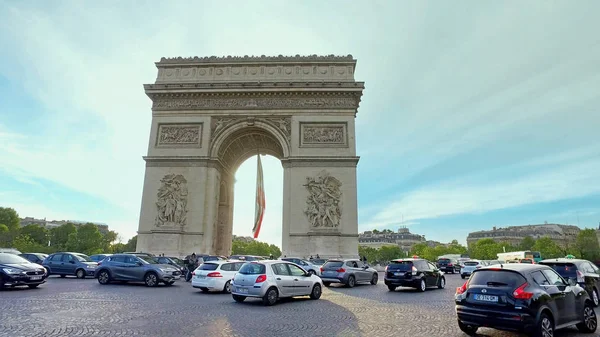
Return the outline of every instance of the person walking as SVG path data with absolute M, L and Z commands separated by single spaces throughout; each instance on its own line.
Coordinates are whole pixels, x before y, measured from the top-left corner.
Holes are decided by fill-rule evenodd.
M 187 258 L 187 271 L 185 279 L 186 283 L 190 281 L 192 276 L 192 272 L 196 269 L 197 265 L 197 258 L 195 253 L 191 253 L 193 254 Z

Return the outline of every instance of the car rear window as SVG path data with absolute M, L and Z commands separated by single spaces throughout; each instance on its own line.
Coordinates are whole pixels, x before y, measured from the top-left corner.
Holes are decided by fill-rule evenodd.
M 479 263 L 480 262 L 468 261 L 463 263 L 465 264 L 463 265 L 468 266 L 477 266 Z
M 516 272 L 505 270 L 491 270 L 481 269 L 481 270 L 474 272 L 470 278 L 469 285 L 475 285 L 492 286 L 495 284 L 500 286 L 501 285 L 506 284 L 507 286 L 516 288 L 526 282 L 526 279 L 520 274 Z
M 219 264 L 209 263 L 205 263 L 201 265 L 200 265 L 199 269 L 201 270 L 205 270 L 212 271 L 217 269 L 218 265 Z
M 330 262 L 326 262 L 323 266 L 324 269 L 333 268 L 338 268 L 343 266 L 343 262 L 341 261 L 328 261 Z
M 412 270 L 413 262 L 411 261 L 392 261 L 388 266 L 388 270 L 394 270 L 407 271 Z
M 578 269 L 577 269 L 576 265 L 575 265 L 571 263 L 542 263 L 552 268 L 564 278 L 575 278 L 577 277 L 576 273 Z
M 450 263 L 450 259 L 439 259 L 438 262 L 441 263 Z
M 252 275 L 259 274 L 265 274 L 266 270 L 266 269 L 264 264 L 252 263 L 246 263 L 240 268 L 239 273 L 242 274 Z

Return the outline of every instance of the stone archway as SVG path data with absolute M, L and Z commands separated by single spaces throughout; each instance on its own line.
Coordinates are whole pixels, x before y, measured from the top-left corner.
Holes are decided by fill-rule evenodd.
M 281 160 L 284 170 L 284 191 L 282 227 L 282 253 L 289 256 L 356 256 L 358 247 L 356 183 L 356 167 L 358 160 L 355 148 L 354 121 L 364 84 L 354 80 L 355 60 L 350 56 L 338 57 L 334 56 L 280 57 L 179 58 L 162 60 L 157 63 L 158 75 L 156 82 L 145 86 L 146 93 L 152 100 L 152 123 L 143 192 L 138 235 L 138 251 L 184 256 L 192 252 L 229 255 L 231 248 L 235 172 L 241 163 L 258 152 L 271 155 Z

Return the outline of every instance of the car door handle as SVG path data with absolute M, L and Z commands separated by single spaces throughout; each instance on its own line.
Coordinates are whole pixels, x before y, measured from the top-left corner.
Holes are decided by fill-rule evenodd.
M 281 278 L 276 278 L 276 280 L 281 280 Z
M 294 281 L 298 281 L 298 279 L 294 279 Z

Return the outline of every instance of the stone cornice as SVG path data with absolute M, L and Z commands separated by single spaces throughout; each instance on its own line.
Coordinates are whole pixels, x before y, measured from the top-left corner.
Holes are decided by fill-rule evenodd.
M 202 156 L 144 156 L 143 158 L 146 162 L 146 167 L 213 167 L 223 171 L 224 167 L 219 159 Z M 312 156 L 310 157 L 291 157 L 282 159 L 281 161 L 284 168 L 295 167 L 356 167 L 360 158 L 359 156 L 339 157 L 320 157 Z
M 240 89 L 245 91 L 250 90 L 277 90 L 277 91 L 302 88 L 303 89 L 310 89 L 320 91 L 334 91 L 339 90 L 343 91 L 350 90 L 360 90 L 364 89 L 364 82 L 306 81 L 296 81 L 292 80 L 287 82 L 267 81 L 228 82 L 204 83 L 170 83 L 144 84 L 144 88 L 147 94 L 158 92 L 170 92 L 174 91 L 179 92 L 183 91 L 206 92 L 212 92 L 216 90 L 229 91 L 233 91 Z
M 285 56 L 281 55 L 275 56 L 267 56 L 263 55 L 259 56 L 225 56 L 219 57 L 217 56 L 201 57 L 196 56 L 192 57 L 176 57 L 170 58 L 162 57 L 160 61 L 155 63 L 158 65 L 190 63 L 252 63 L 291 62 L 349 62 L 356 61 L 352 55 L 338 56 L 332 54 L 328 55 L 312 55 L 302 56 L 298 54 L 294 56 Z
M 360 158 L 359 156 L 353 156 L 351 157 L 292 157 L 281 160 L 282 164 L 284 168 L 297 167 L 356 167 Z
M 152 111 L 169 110 L 279 110 L 316 109 L 320 110 L 337 109 L 350 109 L 356 112 L 359 106 L 362 90 L 341 92 L 333 91 L 325 91 L 273 92 L 223 92 L 211 93 L 195 92 L 173 93 L 147 93 L 153 102 Z

